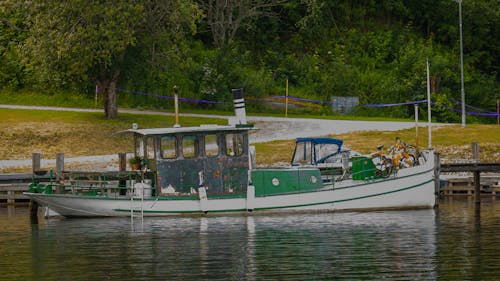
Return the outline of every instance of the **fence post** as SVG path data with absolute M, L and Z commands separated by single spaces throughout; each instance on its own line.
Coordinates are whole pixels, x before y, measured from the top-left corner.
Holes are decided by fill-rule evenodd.
M 288 117 L 288 79 L 286 79 L 286 90 L 285 105 L 285 117 Z
M 500 99 L 497 99 L 497 125 L 500 125 Z

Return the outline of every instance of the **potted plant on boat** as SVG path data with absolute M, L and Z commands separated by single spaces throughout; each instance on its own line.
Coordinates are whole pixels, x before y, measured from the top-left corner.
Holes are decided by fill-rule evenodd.
M 129 159 L 129 163 L 131 167 L 132 170 L 139 170 L 141 169 L 142 161 L 143 161 L 142 157 L 136 155 L 136 156 L 133 157 Z

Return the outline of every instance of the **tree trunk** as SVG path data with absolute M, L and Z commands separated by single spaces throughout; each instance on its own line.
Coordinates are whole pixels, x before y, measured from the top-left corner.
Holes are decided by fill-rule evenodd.
M 105 117 L 109 119 L 113 119 L 117 117 L 118 113 L 116 101 L 116 83 L 115 81 L 111 81 L 107 80 L 109 81 L 104 81 L 101 83 L 102 85 L 101 89 L 103 90 L 103 95 L 104 107 Z

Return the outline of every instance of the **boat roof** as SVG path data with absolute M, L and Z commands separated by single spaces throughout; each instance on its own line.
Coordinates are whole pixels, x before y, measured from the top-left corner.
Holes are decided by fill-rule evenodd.
M 145 136 L 152 135 L 165 135 L 183 133 L 210 133 L 227 132 L 244 131 L 248 131 L 255 128 L 249 125 L 237 125 L 233 126 L 227 125 L 203 125 L 196 127 L 175 127 L 159 128 L 137 129 L 129 129 L 118 133 L 133 133 Z
M 305 142 L 311 142 L 316 145 L 317 144 L 335 144 L 341 147 L 343 143 L 343 141 L 339 139 L 324 137 L 318 137 L 316 138 L 310 137 L 306 138 L 298 138 L 296 139 L 296 143 Z

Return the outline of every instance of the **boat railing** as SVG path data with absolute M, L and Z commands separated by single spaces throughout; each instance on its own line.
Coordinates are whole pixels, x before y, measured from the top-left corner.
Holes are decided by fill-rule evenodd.
M 368 180 L 382 178 L 386 178 L 392 175 L 396 175 L 399 170 L 410 168 L 423 165 L 427 163 L 430 151 L 418 151 L 417 158 L 412 154 L 403 155 L 399 158 L 397 158 L 393 155 L 387 154 L 382 154 L 381 152 L 373 153 L 369 155 L 361 156 L 356 156 L 352 158 L 352 168 L 351 173 L 352 179 L 359 180 Z
M 40 183 L 34 182 L 30 185 L 30 191 L 35 193 L 56 194 L 68 194 L 79 195 L 100 196 L 113 197 L 134 196 L 134 184 L 142 182 L 149 182 L 152 190 L 156 183 L 156 172 L 150 171 L 131 171 L 109 172 L 64 171 L 50 178 L 49 182 Z
M 121 190 L 125 190 L 130 189 L 130 187 L 124 186 L 120 186 L 118 181 L 91 181 L 73 180 L 69 180 L 60 183 L 56 183 L 52 184 L 53 190 L 60 191 L 58 190 L 65 191 L 62 193 L 70 193 L 76 195 L 76 194 L 91 195 L 98 196 L 96 195 L 109 196 L 113 195 L 115 196 L 119 196 Z

